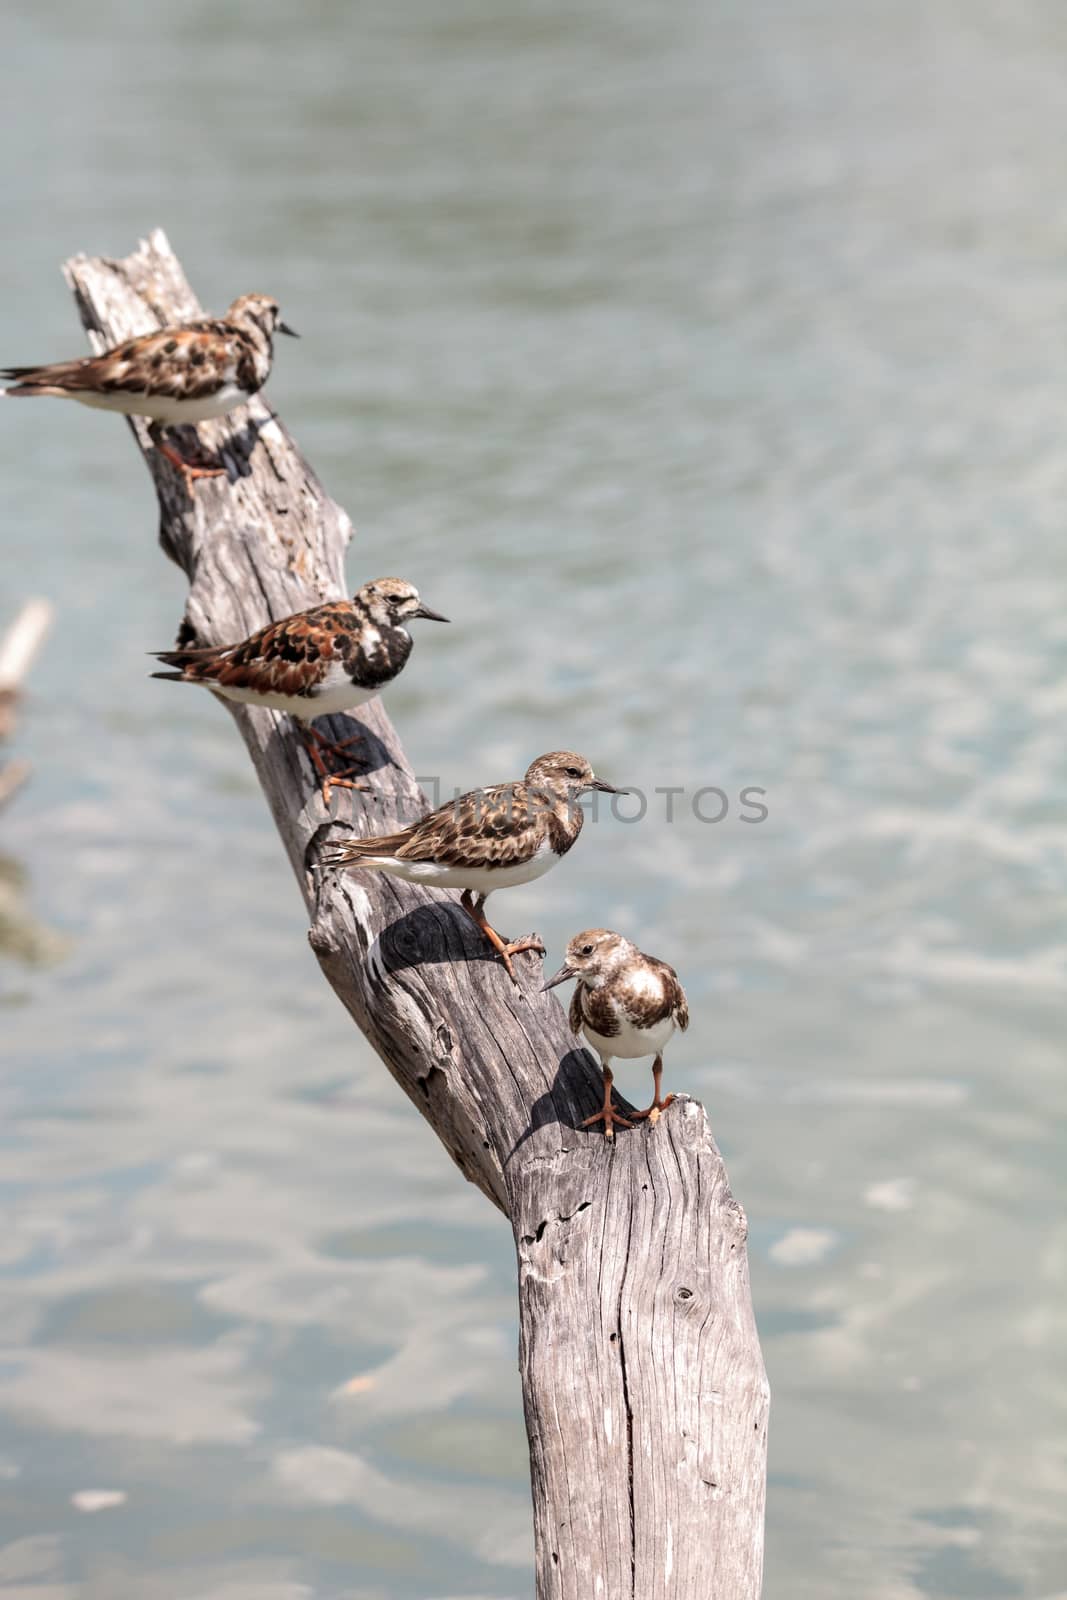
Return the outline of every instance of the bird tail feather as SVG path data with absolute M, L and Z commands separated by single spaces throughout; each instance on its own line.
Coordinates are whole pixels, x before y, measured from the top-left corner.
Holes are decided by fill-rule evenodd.
M 347 866 L 370 865 L 382 858 L 392 857 L 407 837 L 403 832 L 394 835 L 364 838 L 351 838 L 335 844 L 327 844 L 322 851 L 322 861 L 327 868 L 340 869 Z

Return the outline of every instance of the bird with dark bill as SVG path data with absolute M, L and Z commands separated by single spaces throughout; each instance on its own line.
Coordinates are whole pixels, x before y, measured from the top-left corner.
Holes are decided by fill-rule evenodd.
M 369 700 L 401 672 L 414 645 L 406 624 L 418 617 L 447 623 L 448 619 L 423 604 L 416 588 L 404 579 L 386 576 L 365 584 L 351 600 L 332 601 L 267 625 L 238 644 L 203 648 L 183 648 L 157 653 L 157 658 L 176 670 L 153 673 L 153 677 L 201 685 L 230 701 L 284 712 L 298 720 L 312 766 L 321 781 L 324 806 L 329 806 L 331 787 L 365 788 L 351 778 L 356 769 L 346 751 L 363 736 L 334 743 L 311 726 L 317 718 L 350 711 Z M 325 754 L 348 765 L 340 773 L 327 768 Z
M 606 1137 L 613 1138 L 614 1126 L 633 1126 L 612 1106 L 612 1059 L 633 1060 L 653 1055 L 654 1099 L 648 1109 L 633 1113 L 634 1119 L 648 1119 L 653 1125 L 675 1096 L 661 1097 L 662 1053 L 676 1030 L 685 1031 L 689 1023 L 688 1001 L 674 969 L 664 962 L 642 952 L 627 937 L 606 929 L 590 929 L 576 935 L 567 946 L 565 964 L 542 987 L 546 991 L 572 978 L 577 980 L 568 1015 L 572 1031 L 583 1035 L 600 1057 L 603 1075 L 604 1098 L 601 1110 L 584 1122 L 583 1127 L 603 1121 Z
M 162 328 L 124 341 L 100 355 L 47 365 L 10 367 L 0 371 L 0 377 L 14 384 L 0 393 L 12 398 L 53 397 L 73 400 L 88 406 L 151 419 L 151 439 L 163 455 L 190 478 L 224 474 L 224 466 L 186 459 L 164 440 L 163 431 L 167 425 L 194 424 L 223 416 L 249 401 L 265 384 L 271 372 L 274 334 L 298 335 L 281 319 L 277 301 L 267 295 L 247 294 L 236 298 L 222 318 L 203 318 Z
M 544 954 L 544 947 L 535 936 L 508 942 L 490 925 L 485 915 L 485 903 L 492 892 L 533 881 L 555 867 L 577 841 L 585 818 L 578 798 L 588 790 L 622 793 L 597 777 L 585 757 L 565 750 L 542 755 L 530 765 L 523 780 L 490 786 L 445 803 L 415 824 L 391 835 L 351 839 L 324 849 L 323 862 L 329 867 L 368 867 L 428 887 L 462 889 L 461 905 L 500 957 L 512 981 L 516 981 L 511 957 L 529 949 Z

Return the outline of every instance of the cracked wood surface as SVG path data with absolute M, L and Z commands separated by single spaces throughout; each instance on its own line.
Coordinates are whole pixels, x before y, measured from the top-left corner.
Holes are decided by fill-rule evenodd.
M 327 815 L 300 739 L 285 717 L 227 704 L 247 747 L 309 911 L 311 946 L 339 999 L 464 1173 L 511 1219 L 518 1254 L 521 1376 L 531 1459 L 538 1600 L 756 1600 L 761 1588 L 768 1392 L 751 1305 L 742 1207 L 734 1200 L 702 1106 L 681 1095 L 654 1128 L 645 1123 L 611 1141 L 578 1126 L 600 1103 L 600 1073 L 575 1039 L 554 995 L 540 995 L 541 959 L 516 957 L 517 988 L 487 952 L 452 894 L 436 893 L 370 872 L 325 876 L 318 867 L 321 845 L 345 832 L 379 833 L 412 820 L 427 808 L 382 703 L 374 699 L 354 716 L 330 719 L 335 736 L 364 732 L 374 794 L 337 791 Z M 163 550 L 187 573 L 190 588 L 179 640 L 204 644 L 231 643 L 268 621 L 346 592 L 342 561 L 352 528 L 261 396 L 246 409 L 199 429 L 201 442 L 227 462 L 229 477 L 187 483 L 151 446 L 143 421 L 128 422 L 157 484 Z M 201 310 L 164 236 L 157 231 L 124 261 L 77 257 L 64 268 L 94 350 Z

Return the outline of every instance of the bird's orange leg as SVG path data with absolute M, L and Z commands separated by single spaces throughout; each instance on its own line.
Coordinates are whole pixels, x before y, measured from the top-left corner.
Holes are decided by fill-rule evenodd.
M 344 753 L 350 746 L 364 741 L 364 734 L 356 734 L 339 741 L 330 739 L 311 724 L 306 724 L 306 731 L 310 738 L 315 741 L 321 751 L 330 755 L 339 760 L 345 760 Z
M 202 462 L 193 462 L 186 459 L 171 445 L 165 439 L 162 424 L 153 423 L 149 431 L 153 444 L 160 454 L 179 470 L 189 479 L 194 480 L 199 478 L 226 475 L 226 468 L 222 465 L 206 465 Z
M 313 768 L 320 780 L 323 805 L 329 810 L 331 791 L 335 786 L 370 793 L 370 786 L 354 781 L 347 775 L 356 769 L 350 766 L 341 775 L 331 771 L 323 758 L 320 745 L 331 751 L 343 748 L 332 744 L 308 725 L 301 725 L 300 732 Z
M 663 1069 L 662 1056 L 657 1054 L 652 1068 L 654 1081 L 654 1099 L 649 1108 L 633 1113 L 634 1120 L 648 1119 L 653 1126 L 658 1120 L 660 1113 L 668 1107 L 676 1097 L 673 1093 L 668 1095 L 665 1100 L 661 1098 L 661 1081 Z
M 489 923 L 484 914 L 484 896 L 476 900 L 471 891 L 465 890 L 461 897 L 461 905 L 500 956 L 512 982 L 518 983 L 511 960 L 512 955 L 532 950 L 544 955 L 545 951 L 543 943 L 534 936 L 507 943 Z
M 583 1121 L 581 1126 L 586 1127 L 600 1122 L 604 1123 L 605 1137 L 611 1140 L 614 1136 L 614 1126 L 631 1128 L 633 1124 L 619 1113 L 612 1104 L 613 1075 L 608 1064 L 603 1064 L 604 1101 L 601 1110 Z

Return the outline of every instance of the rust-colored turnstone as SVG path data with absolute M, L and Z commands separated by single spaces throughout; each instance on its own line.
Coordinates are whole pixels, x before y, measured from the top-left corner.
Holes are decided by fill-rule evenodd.
M 449 620 L 424 605 L 415 587 L 400 578 L 384 577 L 365 584 L 350 601 L 332 601 L 268 625 L 242 642 L 229 646 L 179 649 L 156 653 L 159 660 L 178 670 L 154 673 L 154 677 L 202 685 L 229 700 L 285 712 L 299 721 L 310 759 L 322 785 L 323 802 L 328 808 L 331 787 L 362 788 L 351 779 L 352 765 L 340 774 L 331 773 L 324 762 L 323 751 L 337 758 L 361 736 L 335 744 L 311 727 L 314 719 L 351 710 L 369 700 L 398 675 L 408 659 L 413 642 L 405 624 L 418 617 L 445 622 Z
M 500 956 L 510 977 L 516 982 L 511 956 L 526 950 L 545 951 L 540 941 L 533 936 L 508 943 L 488 922 L 483 909 L 491 892 L 529 882 L 550 871 L 571 848 L 580 834 L 585 816 L 577 801 L 585 791 L 621 792 L 596 777 L 585 757 L 567 751 L 544 754 L 532 763 L 523 780 L 491 786 L 443 804 L 422 820 L 395 834 L 347 840 L 323 851 L 327 867 L 369 867 L 429 887 L 462 889 L 461 905 Z
M 0 377 L 15 385 L 0 392 L 13 397 L 49 396 L 74 400 L 89 406 L 151 419 L 151 439 L 163 455 L 189 477 L 216 476 L 226 471 L 222 466 L 189 461 L 164 441 L 163 430 L 167 425 L 193 424 L 222 416 L 246 403 L 266 382 L 271 371 L 274 333 L 298 336 L 280 318 L 278 302 L 266 295 L 246 294 L 235 300 L 221 319 L 206 318 L 164 328 L 125 341 L 98 356 L 40 366 L 11 367 L 0 371 Z
M 676 1029 L 686 1030 L 690 1018 L 685 993 L 673 968 L 654 957 L 644 954 L 628 938 L 606 929 L 590 929 L 576 935 L 567 946 L 565 964 L 542 986 L 545 991 L 574 977 L 578 980 L 571 1001 L 569 1016 L 572 1031 L 583 1034 L 601 1058 L 605 1096 L 602 1109 L 582 1125 L 604 1122 L 606 1136 L 612 1138 L 615 1125 L 629 1127 L 633 1124 L 617 1112 L 611 1102 L 613 1076 L 610 1063 L 615 1058 L 631 1060 L 653 1055 L 654 1101 L 646 1110 L 634 1113 L 635 1119 L 649 1119 L 653 1124 L 675 1096 L 661 1097 L 662 1053 Z

